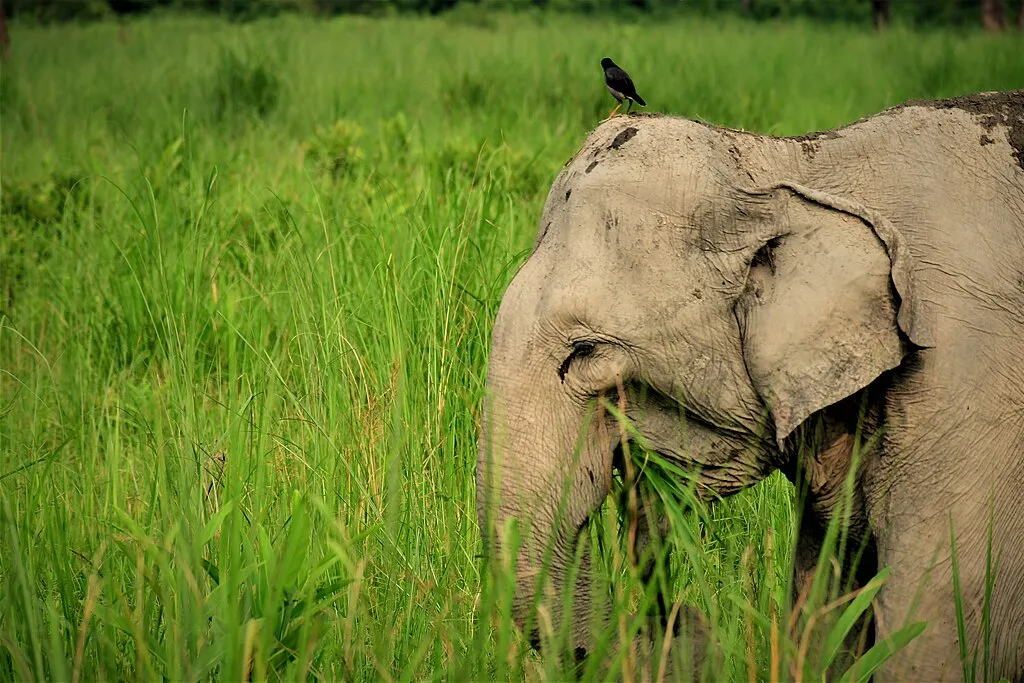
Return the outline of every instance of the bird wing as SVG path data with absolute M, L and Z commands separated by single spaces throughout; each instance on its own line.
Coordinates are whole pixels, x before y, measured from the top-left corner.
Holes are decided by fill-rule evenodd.
M 632 98 L 637 96 L 634 84 L 631 79 L 625 71 L 618 67 L 611 67 L 605 71 L 606 84 L 611 88 L 625 96 Z

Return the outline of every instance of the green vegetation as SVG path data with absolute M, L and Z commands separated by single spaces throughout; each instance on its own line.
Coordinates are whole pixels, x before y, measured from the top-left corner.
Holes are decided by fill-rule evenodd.
M 0 680 L 399 679 L 553 678 L 561 672 L 536 658 L 509 627 L 507 579 L 490 580 L 481 563 L 474 490 L 476 427 L 492 322 L 502 291 L 530 249 L 548 185 L 591 128 L 613 108 L 597 62 L 607 53 L 629 70 L 652 110 L 770 133 L 793 134 L 842 124 L 904 100 L 1020 86 L 1024 70 L 1016 37 L 893 29 L 881 35 L 850 28 L 692 20 L 652 24 L 457 11 L 434 19 L 342 18 L 320 22 L 292 15 L 240 25 L 196 17 L 47 27 L 12 24 L 13 50 L 0 75 Z M 687 550 L 678 595 L 707 611 L 724 657 L 717 679 L 791 671 L 783 644 L 792 512 L 789 485 L 777 476 L 740 496 L 690 516 L 674 532 Z

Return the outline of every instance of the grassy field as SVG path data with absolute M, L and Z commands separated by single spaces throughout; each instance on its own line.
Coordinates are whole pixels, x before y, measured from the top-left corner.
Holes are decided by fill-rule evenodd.
M 611 106 L 597 62 L 608 54 L 630 71 L 650 109 L 763 132 L 793 134 L 842 124 L 905 100 L 1024 85 L 1019 36 L 891 31 L 881 36 L 855 28 L 686 21 L 645 25 L 555 17 L 495 17 L 464 13 L 445 18 L 314 21 L 291 17 L 243 26 L 190 18 L 43 28 L 14 25 L 11 57 L 0 72 L 2 211 L 0 250 L 0 680 L 399 679 L 559 678 L 557 666 L 539 661 L 509 627 L 506 584 L 485 579 L 475 512 L 475 443 L 491 325 L 503 288 L 529 250 L 549 182 Z M 767 677 L 772 671 L 771 616 L 784 599 L 792 522 L 789 486 L 775 477 L 710 512 L 713 522 L 691 530 L 695 552 L 679 586 L 680 596 L 707 611 L 726 657 L 715 678 Z M 748 636 L 745 604 L 759 614 Z

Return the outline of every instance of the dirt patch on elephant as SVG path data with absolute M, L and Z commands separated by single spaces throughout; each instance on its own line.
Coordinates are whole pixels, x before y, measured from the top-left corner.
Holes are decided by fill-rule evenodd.
M 1007 130 L 1007 140 L 1014 152 L 1014 157 L 1020 167 L 1024 170 L 1024 89 L 1007 92 L 979 93 L 939 100 L 912 100 L 892 107 L 872 116 L 865 117 L 831 130 L 812 132 L 797 136 L 782 136 L 782 138 L 801 143 L 803 153 L 810 157 L 816 150 L 816 142 L 840 138 L 843 130 L 857 125 L 877 116 L 896 113 L 909 107 L 921 107 L 933 109 L 959 109 L 975 115 L 986 132 L 990 132 L 997 125 L 1004 125 Z M 983 134 L 980 139 L 980 144 L 984 146 L 993 143 L 994 139 L 989 135 Z
M 809 160 L 815 157 L 818 147 L 818 142 L 807 140 L 800 141 L 801 148 L 804 154 Z
M 551 225 L 551 221 L 549 221 L 544 224 L 537 237 L 534 244 L 533 253 L 537 250 L 547 233 Z
M 619 223 L 618 216 L 610 212 L 606 212 L 605 217 L 605 226 L 608 231 L 618 227 Z
M 731 143 L 728 148 L 728 152 L 733 160 L 737 165 L 741 164 L 743 160 L 743 156 L 742 152 L 739 147 L 735 143 Z
M 917 100 L 908 102 L 898 108 L 914 106 L 936 109 L 959 109 L 975 116 L 981 126 L 990 133 L 997 124 L 1007 128 L 1007 140 L 1014 152 L 1014 157 L 1020 167 L 1024 170 L 1024 90 L 1008 92 L 980 93 L 942 100 L 930 101 Z M 980 141 L 981 145 L 991 144 L 993 138 L 983 134 Z
M 585 170 L 585 173 L 589 174 L 598 164 L 598 161 L 593 161 L 593 162 L 589 164 Z
M 838 129 L 832 129 L 828 130 L 812 132 L 796 136 L 782 138 L 789 139 L 802 144 L 809 144 L 813 147 L 813 143 L 825 140 L 839 139 L 841 136 Z M 805 146 L 804 150 L 807 154 L 807 149 Z M 843 126 L 844 128 L 850 126 Z
M 608 148 L 616 150 L 633 138 L 638 133 L 638 129 L 633 127 L 628 127 L 620 132 L 614 139 Z

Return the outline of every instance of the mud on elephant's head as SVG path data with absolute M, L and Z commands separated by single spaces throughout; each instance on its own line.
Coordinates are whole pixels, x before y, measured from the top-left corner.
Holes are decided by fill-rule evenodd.
M 555 546 L 550 579 L 558 593 L 563 586 L 560 562 L 570 559 L 580 528 L 608 494 L 613 455 L 620 434 L 608 415 L 589 420 L 597 396 L 615 397 L 622 386 L 628 415 L 648 446 L 699 475 L 699 484 L 724 495 L 753 484 L 777 466 L 782 442 L 807 416 L 856 392 L 902 360 L 914 312 L 899 302 L 911 283 L 901 268 L 899 237 L 881 217 L 834 192 L 805 185 L 799 142 L 719 130 L 684 119 L 635 117 L 602 124 L 558 176 L 547 199 L 535 248 L 505 292 L 494 327 L 478 473 L 478 503 L 482 526 L 493 503 L 490 527 L 499 528 L 507 518 L 529 519 L 533 530 L 519 552 L 516 617 L 524 618 L 542 544 Z M 580 602 L 573 621 L 578 646 L 586 650 L 589 628 L 599 628 L 602 617 Z M 565 482 L 570 487 L 563 515 L 558 508 Z M 588 580 L 587 557 L 576 590 Z

